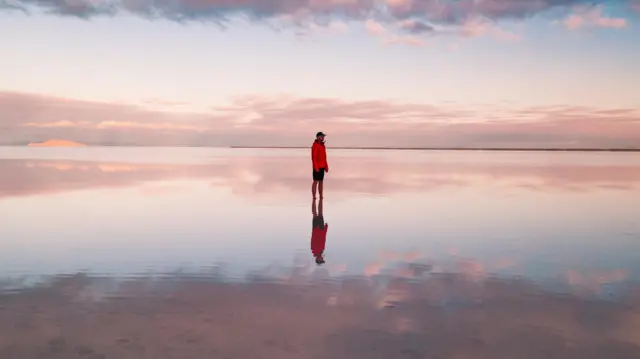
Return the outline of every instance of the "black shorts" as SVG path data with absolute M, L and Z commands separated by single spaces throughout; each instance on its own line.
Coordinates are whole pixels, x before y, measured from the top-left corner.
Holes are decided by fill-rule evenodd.
M 315 228 L 324 229 L 325 225 L 323 215 L 313 216 L 312 227 L 313 228 Z
M 313 180 L 316 181 L 323 181 L 325 172 L 325 170 L 324 168 L 320 168 L 319 171 L 315 171 L 315 168 L 313 171 Z

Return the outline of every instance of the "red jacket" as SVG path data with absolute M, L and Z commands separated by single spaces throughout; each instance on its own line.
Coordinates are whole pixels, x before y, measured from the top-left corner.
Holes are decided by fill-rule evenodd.
M 311 154 L 314 170 L 318 170 L 322 168 L 328 168 L 328 165 L 326 157 L 326 149 L 325 144 L 317 140 L 313 142 Z
M 326 236 L 328 228 L 328 224 L 325 224 L 325 227 L 321 229 L 316 227 L 314 227 L 312 231 L 311 242 L 311 250 L 314 257 L 323 254 L 325 248 L 326 240 Z

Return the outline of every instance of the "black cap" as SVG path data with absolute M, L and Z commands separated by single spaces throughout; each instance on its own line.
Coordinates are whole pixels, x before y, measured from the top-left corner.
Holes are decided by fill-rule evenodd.
M 321 136 L 325 136 L 327 135 L 322 132 L 318 132 L 316 135 L 316 137 Z

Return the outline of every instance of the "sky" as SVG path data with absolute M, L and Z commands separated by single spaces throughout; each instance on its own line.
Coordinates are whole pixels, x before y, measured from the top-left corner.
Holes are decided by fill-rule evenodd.
M 329 146 L 589 148 L 640 148 L 640 0 L 51 0 L 0 0 L 0 145 L 19 145 L 53 139 L 75 141 L 91 145 L 156 146 L 309 146 L 317 131 L 325 131 Z

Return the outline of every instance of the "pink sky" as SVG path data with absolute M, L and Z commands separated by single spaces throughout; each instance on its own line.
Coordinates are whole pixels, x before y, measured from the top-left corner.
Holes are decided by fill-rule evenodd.
M 308 146 L 317 130 L 327 132 L 332 146 L 640 148 L 640 26 L 640 2 L 636 0 L 479 0 L 242 0 L 183 0 L 154 2 L 120 1 L 57 1 L 13 0 L 0 7 L 0 30 L 4 35 L 0 68 L 0 145 L 18 145 L 55 139 L 75 141 L 95 145 L 151 145 L 212 146 L 245 145 Z

